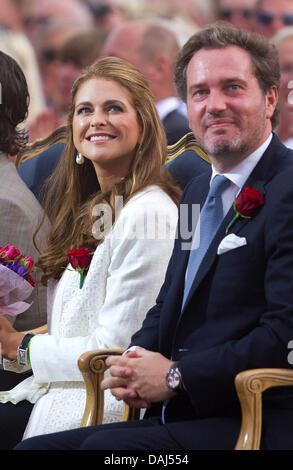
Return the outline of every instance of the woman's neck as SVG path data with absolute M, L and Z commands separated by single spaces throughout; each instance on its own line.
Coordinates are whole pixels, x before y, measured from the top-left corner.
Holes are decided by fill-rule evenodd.
M 109 175 L 103 174 L 104 175 L 98 174 L 100 175 L 97 175 L 100 187 L 102 192 L 105 193 L 110 192 L 113 187 L 115 184 L 121 181 L 126 177 L 124 176 L 112 174 L 107 174 Z

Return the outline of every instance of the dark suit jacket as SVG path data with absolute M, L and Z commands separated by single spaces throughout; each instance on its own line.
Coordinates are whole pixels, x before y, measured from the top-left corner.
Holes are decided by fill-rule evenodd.
M 247 239 L 247 245 L 217 256 L 217 249 L 225 234 L 226 227 L 236 213 L 231 208 L 215 236 L 200 267 L 183 311 L 180 314 L 184 285 L 184 281 L 189 252 L 182 250 L 182 239 L 179 233 L 167 271 L 165 281 L 158 296 L 156 305 L 149 311 L 141 329 L 132 338 L 132 345 L 139 345 L 149 350 L 157 351 L 169 358 L 180 361 L 186 393 L 179 394 L 169 402 L 166 411 L 166 420 L 175 438 L 187 448 L 192 449 L 192 420 L 198 418 L 241 415 L 234 384 L 236 373 L 246 369 L 268 367 L 288 367 L 288 342 L 293 339 L 293 154 L 274 135 L 271 143 L 245 184 L 257 188 L 264 196 L 264 205 L 252 219 L 239 219 L 229 231 Z M 185 188 L 180 204 L 188 204 L 190 217 L 192 204 L 203 204 L 207 194 L 211 173 L 207 172 L 195 179 Z M 272 389 L 265 400 L 264 409 L 287 408 L 293 416 L 293 394 L 290 388 Z M 149 414 L 159 414 L 157 405 L 150 409 Z
M 18 171 L 19 175 L 29 188 L 34 194 L 41 204 L 43 203 L 45 187 L 45 183 L 46 179 L 50 176 L 56 167 L 62 154 L 64 150 L 65 145 L 62 143 L 58 143 L 53 145 L 46 150 L 35 156 L 26 161 L 19 166 Z
M 180 113 L 176 110 L 174 110 L 167 115 L 162 121 L 163 125 L 165 129 L 167 140 L 168 145 L 172 145 L 179 141 L 186 133 L 191 132 L 188 119 L 184 115 Z

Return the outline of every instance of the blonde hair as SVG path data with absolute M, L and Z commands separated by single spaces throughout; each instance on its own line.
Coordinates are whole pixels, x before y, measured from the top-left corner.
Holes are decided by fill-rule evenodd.
M 114 57 L 106 57 L 98 60 L 84 71 L 75 82 L 72 89 L 72 102 L 68 117 L 66 147 L 58 165 L 52 177 L 45 207 L 49 214 L 52 224 L 46 251 L 41 254 L 38 263 L 44 274 L 42 280 L 45 285 L 49 278 L 60 278 L 67 263 L 66 258 L 69 250 L 82 247 L 94 250 L 104 239 L 96 240 L 92 233 L 92 229 L 94 221 L 92 213 L 93 208 L 96 204 L 105 203 L 110 204 L 114 220 L 115 216 L 114 199 L 116 195 L 122 196 L 124 204 L 139 191 L 151 184 L 157 184 L 168 193 L 174 202 L 178 203 L 181 191 L 173 182 L 168 174 L 162 170 L 167 157 L 167 143 L 165 133 L 161 122 L 147 81 L 141 72 L 124 60 Z M 75 98 L 80 87 L 84 82 L 94 78 L 101 78 L 117 82 L 128 91 L 141 129 L 140 140 L 128 174 L 123 180 L 114 185 L 110 192 L 105 194 L 100 191 L 95 171 L 91 161 L 86 159 L 83 165 L 75 164 L 76 150 L 73 143 L 73 135 L 72 122 L 75 109 Z

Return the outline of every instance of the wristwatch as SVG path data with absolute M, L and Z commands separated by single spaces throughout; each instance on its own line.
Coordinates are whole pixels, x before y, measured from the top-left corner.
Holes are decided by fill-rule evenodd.
M 180 369 L 180 365 L 179 362 L 174 362 L 176 363 L 173 363 L 166 375 L 166 385 L 172 390 L 176 392 L 180 392 L 183 388 L 182 381 L 182 377 Z
M 34 334 L 30 333 L 29 333 L 25 335 L 17 351 L 17 361 L 19 365 L 23 365 L 26 366 L 30 364 L 28 350 L 29 343 Z

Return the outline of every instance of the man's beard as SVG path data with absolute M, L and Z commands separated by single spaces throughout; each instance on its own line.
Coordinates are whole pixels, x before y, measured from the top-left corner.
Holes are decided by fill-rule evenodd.
M 218 134 L 208 137 L 203 137 L 201 145 L 206 153 L 211 157 L 221 160 L 225 160 L 233 159 L 238 160 L 246 157 L 256 149 L 263 133 L 264 129 L 264 116 L 260 112 L 259 126 L 254 128 L 250 134 L 247 130 L 243 129 L 239 126 L 232 137 L 225 136 L 223 131 L 218 131 Z
M 222 136 L 222 138 L 208 139 L 204 139 L 202 145 L 206 153 L 212 157 L 219 158 L 237 155 L 241 155 L 249 150 L 250 144 L 247 142 L 245 142 L 239 133 L 238 135 L 233 137 L 233 141 L 227 137 Z

